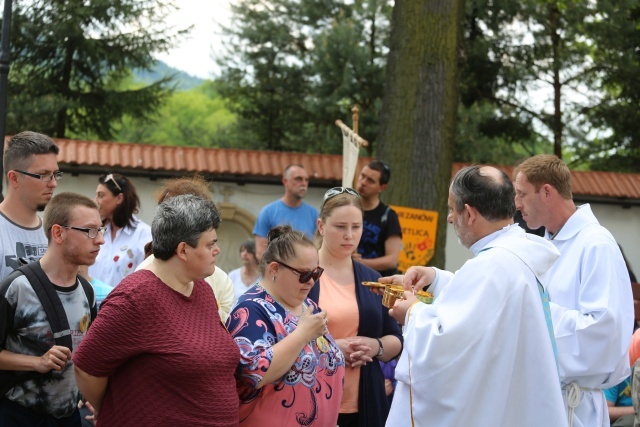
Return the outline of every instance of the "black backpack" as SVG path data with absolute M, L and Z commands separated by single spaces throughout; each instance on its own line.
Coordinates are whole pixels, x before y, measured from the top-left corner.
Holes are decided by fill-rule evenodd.
M 51 327 L 56 345 L 64 346 L 73 351 L 72 337 L 65 310 L 59 297 L 53 285 L 44 272 L 39 261 L 21 266 L 4 279 L 10 283 L 19 275 L 25 275 L 39 299 Z M 16 385 L 39 377 L 44 374 L 34 371 L 12 371 L 0 370 L 0 397 L 4 395 Z M 91 324 L 97 315 L 94 290 L 90 283 L 82 276 L 76 275 L 90 304 Z

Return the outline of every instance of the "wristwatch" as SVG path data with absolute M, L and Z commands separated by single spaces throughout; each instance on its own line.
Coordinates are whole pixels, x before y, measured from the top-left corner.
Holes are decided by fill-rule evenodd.
M 379 345 L 379 350 L 376 356 L 377 357 L 379 357 L 383 355 L 384 349 L 383 345 L 380 339 L 378 338 L 374 338 L 378 341 Z

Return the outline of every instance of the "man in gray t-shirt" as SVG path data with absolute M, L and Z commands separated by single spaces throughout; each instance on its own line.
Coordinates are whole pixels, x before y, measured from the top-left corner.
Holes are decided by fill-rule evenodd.
M 88 197 L 73 193 L 61 193 L 52 198 L 44 211 L 43 226 L 48 244 L 46 252 L 37 263 L 48 280 L 40 280 L 42 287 L 56 292 L 64 309 L 71 337 L 71 346 L 54 340 L 50 319 L 28 278 L 19 271 L 12 273 L 0 282 L 0 371 L 31 371 L 34 379 L 18 382 L 0 398 L 0 426 L 29 427 L 36 425 L 63 425 L 69 427 L 80 427 L 81 421 L 78 409 L 79 394 L 74 375 L 72 352 L 81 343 L 91 323 L 95 298 L 90 301 L 78 279 L 79 267 L 93 264 L 104 241 L 105 232 L 96 203 Z
M 36 213 L 43 211 L 51 198 L 59 180 L 62 176 L 57 163 L 58 147 L 52 139 L 45 135 L 28 131 L 17 134 L 8 141 L 4 156 L 3 164 L 7 182 L 7 193 L 5 198 L 0 204 L 0 281 L 22 264 L 21 257 L 26 262 L 36 261 L 42 257 L 48 244 L 42 227 L 42 220 Z
M 20 226 L 12 221 L 0 211 L 0 281 L 25 262 L 29 263 L 40 259 L 45 253 L 47 246 L 47 241 L 42 226 L 42 220 L 36 228 L 28 228 Z

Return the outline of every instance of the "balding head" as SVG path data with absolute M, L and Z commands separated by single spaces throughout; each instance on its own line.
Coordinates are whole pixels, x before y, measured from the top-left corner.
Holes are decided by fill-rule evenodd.
M 463 211 L 466 204 L 474 208 L 487 220 L 491 222 L 513 218 L 515 211 L 514 197 L 515 193 L 512 182 L 504 172 L 494 167 L 474 165 L 461 169 L 454 178 L 450 188 L 454 203 L 454 208 L 459 212 Z

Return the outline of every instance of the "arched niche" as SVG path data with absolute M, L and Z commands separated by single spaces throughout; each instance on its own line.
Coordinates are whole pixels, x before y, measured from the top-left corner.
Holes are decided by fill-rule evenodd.
M 235 203 L 223 202 L 218 204 L 221 215 L 222 221 L 221 225 L 218 230 L 218 242 L 221 252 L 216 261 L 216 265 L 228 272 L 241 266 L 239 255 L 239 248 L 243 241 L 253 238 L 252 232 L 256 217 L 246 210 L 239 207 Z

